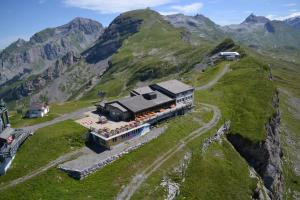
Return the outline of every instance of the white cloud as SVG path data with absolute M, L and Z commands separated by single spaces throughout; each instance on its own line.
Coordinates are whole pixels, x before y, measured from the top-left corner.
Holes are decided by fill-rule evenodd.
M 161 11 L 159 13 L 162 15 L 166 15 L 164 16 L 168 15 L 172 15 L 177 14 L 179 13 L 175 11 Z
M 184 5 L 177 5 L 171 6 L 171 10 L 172 10 L 185 14 L 195 14 L 199 12 L 203 6 L 203 4 L 201 3 L 192 3 L 194 4 Z
M 270 14 L 265 17 L 271 20 L 274 20 L 276 17 L 276 15 Z
M 284 16 L 269 15 L 267 15 L 267 19 L 268 18 L 272 20 L 282 20 L 280 21 L 285 20 L 290 18 L 299 17 L 300 17 L 300 12 L 296 12 L 292 13 L 290 15 Z
M 295 3 L 288 3 L 284 5 L 287 7 L 294 7 L 298 5 Z
M 144 8 L 151 7 L 155 7 L 165 5 L 173 2 L 177 0 L 63 0 L 64 4 L 75 7 L 91 10 L 98 11 L 103 14 L 118 13 L 125 12 L 131 10 Z
M 203 3 L 202 3 L 198 2 L 200 3 L 196 3 L 185 5 L 173 5 L 169 7 L 166 11 L 161 11 L 160 14 L 165 15 L 179 14 L 192 15 L 199 13 L 202 7 L 203 7 Z

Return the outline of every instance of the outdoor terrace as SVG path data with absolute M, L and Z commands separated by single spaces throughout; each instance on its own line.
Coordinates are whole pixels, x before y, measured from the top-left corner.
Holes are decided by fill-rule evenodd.
M 91 112 L 86 113 L 86 117 L 78 120 L 76 122 L 85 127 L 89 129 L 106 138 L 110 138 L 111 137 L 135 128 L 141 126 L 141 125 L 146 123 L 150 123 L 156 119 L 160 118 L 166 115 L 169 115 L 179 110 L 188 106 L 190 106 L 190 104 L 180 103 L 176 105 L 174 104 L 167 108 L 162 108 L 158 110 L 150 112 L 146 112 L 135 117 L 135 120 L 128 122 L 123 121 L 117 122 L 107 119 L 105 123 L 101 123 L 100 120 L 101 116 L 98 115 Z

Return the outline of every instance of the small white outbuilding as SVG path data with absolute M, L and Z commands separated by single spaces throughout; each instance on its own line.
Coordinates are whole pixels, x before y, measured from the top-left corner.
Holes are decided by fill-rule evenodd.
M 49 114 L 49 106 L 45 103 L 33 103 L 32 105 L 31 103 L 28 113 L 28 117 L 31 118 L 35 118 L 44 117 L 48 112 Z
M 220 52 L 219 56 L 225 58 L 227 60 L 235 60 L 239 58 L 240 58 L 240 54 L 237 52 Z

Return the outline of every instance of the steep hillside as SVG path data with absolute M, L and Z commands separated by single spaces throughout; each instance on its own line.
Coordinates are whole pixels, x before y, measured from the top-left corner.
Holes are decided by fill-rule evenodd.
M 149 10 L 139 10 L 121 14 L 115 21 L 127 21 L 124 26 L 131 32 L 136 32 L 129 37 L 127 33 L 123 31 L 123 28 L 114 28 L 117 32 L 111 35 L 117 35 L 117 38 L 124 38 L 123 44 L 111 58 L 109 70 L 105 73 L 99 85 L 83 98 L 96 98 L 99 90 L 104 90 L 108 96 L 117 96 L 122 95 L 122 92 L 136 85 L 143 85 L 155 79 L 166 79 L 171 76 L 178 76 L 180 73 L 190 69 L 195 64 L 201 61 L 211 44 L 204 42 L 199 46 L 193 46 L 189 43 L 188 38 L 189 34 L 181 29 L 178 29 L 169 24 L 163 17 L 156 12 Z M 88 52 L 88 57 L 92 55 L 93 60 L 98 60 L 99 55 L 101 58 L 102 52 L 98 53 Z M 137 24 L 140 24 L 137 32 Z M 113 46 L 119 46 L 118 42 Z M 100 46 L 105 44 L 99 42 Z M 98 49 L 93 47 L 91 50 Z
M 225 36 L 220 26 L 215 24 L 215 23 L 208 18 L 202 15 L 191 16 L 187 16 L 182 14 L 175 14 L 177 15 L 173 15 L 165 16 L 165 19 L 170 22 L 173 26 L 180 28 L 183 28 L 192 33 L 192 39 L 196 41 L 198 41 L 200 37 L 203 40 L 214 41 L 218 41 L 222 40 Z
M 80 94 L 81 91 L 87 90 L 97 83 L 101 76 L 108 66 L 108 61 L 106 60 L 93 64 L 87 63 L 80 55 L 76 54 L 72 51 L 71 51 L 51 65 L 44 71 L 40 74 L 32 76 L 20 82 L 16 82 L 15 84 L 11 85 L 0 90 L 0 98 L 3 98 L 7 101 L 21 100 L 24 101 L 30 97 L 30 101 L 43 101 L 51 103 L 55 102 L 57 103 L 66 101 Z
M 280 110 L 282 115 L 282 119 L 280 128 L 281 132 L 281 141 L 283 153 L 283 164 L 285 180 L 285 193 L 286 199 L 300 199 L 300 171 L 299 173 L 300 165 L 300 131 L 300 112 L 299 108 L 300 96 L 300 69 L 300 62 L 290 61 L 293 59 L 275 59 L 267 55 L 265 55 L 260 57 L 266 62 L 270 64 L 272 71 L 274 83 L 275 83 L 279 91 L 280 101 Z
M 67 24 L 54 28 L 48 28 L 33 35 L 28 42 L 21 39 L 13 43 L 1 52 L 0 57 L 1 66 L 0 79 L 0 85 L 5 83 L 14 82 L 25 78 L 31 75 L 38 74 L 46 69 L 57 60 L 71 51 L 79 53 L 92 45 L 102 33 L 103 29 L 102 25 L 95 21 L 82 18 L 76 18 Z

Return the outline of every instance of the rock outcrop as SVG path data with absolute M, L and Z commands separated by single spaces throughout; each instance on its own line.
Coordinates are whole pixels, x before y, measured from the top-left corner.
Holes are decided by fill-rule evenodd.
M 218 130 L 216 134 L 210 137 L 206 140 L 205 141 L 202 146 L 202 152 L 205 152 L 208 148 L 211 143 L 216 142 L 222 142 L 222 136 L 228 133 L 230 129 L 230 125 L 231 123 L 232 122 L 228 121 L 224 123 Z
M 96 63 L 102 60 L 107 58 L 112 55 L 121 47 L 124 40 L 131 36 L 139 31 L 139 28 L 142 22 L 142 20 L 131 17 L 126 16 L 126 14 L 122 14 L 115 19 L 114 19 L 107 29 L 104 31 L 103 35 L 99 38 L 97 42 L 94 46 L 87 50 L 82 54 L 86 59 L 88 63 Z
M 240 154 L 246 159 L 250 166 L 254 168 L 257 173 L 259 174 L 263 181 L 266 188 L 270 191 L 269 195 L 271 199 L 283 199 L 284 183 L 283 178 L 282 160 L 281 162 L 282 152 L 280 146 L 279 124 L 280 124 L 281 117 L 279 109 L 279 99 L 277 92 L 273 100 L 273 105 L 276 111 L 266 124 L 266 140 L 255 143 L 237 134 L 227 134 L 228 139 L 233 145 Z
M 76 57 L 74 53 L 73 51 L 69 52 L 64 56 L 60 59 L 58 59 L 55 63 L 42 73 L 41 74 L 29 79 L 23 83 L 19 86 L 0 95 L 0 97 L 5 99 L 7 101 L 20 99 L 20 98 L 28 96 L 34 93 L 35 92 L 37 92 L 43 88 L 51 81 L 57 78 L 62 74 L 71 66 L 76 62 L 80 61 L 80 57 Z
M 170 179 L 168 177 L 164 177 L 161 182 L 160 184 L 167 192 L 167 198 L 166 196 L 165 200 L 173 200 L 175 199 L 178 194 L 179 196 L 180 190 L 180 185 L 178 183 L 174 182 Z

